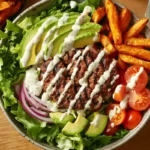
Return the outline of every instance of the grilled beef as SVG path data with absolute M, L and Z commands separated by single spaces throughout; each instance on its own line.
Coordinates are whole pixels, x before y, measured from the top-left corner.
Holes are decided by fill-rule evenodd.
M 90 64 L 92 62 L 95 60 L 100 51 L 94 48 L 90 48 L 90 50 L 86 52 L 86 53 L 83 58 L 77 66 L 76 65 L 77 61 L 80 56 L 74 60 L 73 58 L 75 54 L 80 50 L 82 54 L 83 49 L 80 49 L 72 50 L 68 52 L 61 58 L 59 63 L 54 67 L 53 71 L 51 71 L 47 77 L 44 82 L 43 91 L 44 92 L 47 88 L 50 83 L 61 68 L 67 68 L 67 66 L 71 63 L 73 64 L 72 65 L 69 70 L 66 69 L 61 76 L 54 86 L 54 90 L 50 96 L 50 99 L 55 102 L 57 102 L 67 83 L 71 80 L 71 76 L 75 67 L 79 68 L 78 69 L 77 73 L 74 79 L 74 81 L 68 91 L 66 92 L 64 97 L 58 107 L 60 109 L 65 109 L 69 108 L 70 103 L 75 97 L 75 96 L 81 87 L 80 83 L 79 85 L 79 80 L 84 77 L 85 72 Z M 73 107 L 73 109 L 78 110 L 84 109 L 85 106 L 87 102 L 90 98 L 90 95 L 92 92 L 99 79 L 103 74 L 109 68 L 110 64 L 113 60 L 109 58 L 107 54 L 106 53 L 100 62 L 97 68 L 88 78 L 88 85 L 81 94 L 79 99 L 78 99 Z M 95 95 L 90 105 L 91 111 L 95 109 L 99 104 L 100 106 L 99 99 L 102 97 L 104 101 L 105 100 L 109 98 L 111 96 L 114 89 L 116 85 L 117 80 L 116 79 L 112 85 L 111 82 L 117 74 L 117 69 L 115 66 L 111 72 L 109 79 L 101 86 L 101 88 L 100 92 Z M 50 58 L 50 59 L 46 61 L 41 65 L 41 69 L 40 80 L 42 80 L 42 77 L 45 72 L 48 65 L 53 59 L 54 58 Z

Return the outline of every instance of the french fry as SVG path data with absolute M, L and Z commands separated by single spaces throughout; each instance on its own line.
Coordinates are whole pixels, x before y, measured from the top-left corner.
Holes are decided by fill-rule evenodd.
M 122 69 L 126 69 L 127 67 L 127 65 L 124 61 L 123 62 L 119 56 L 118 59 L 117 63 L 118 67 Z
M 125 62 L 132 65 L 140 65 L 149 70 L 150 70 L 150 62 L 139 59 L 132 56 L 127 55 L 123 54 L 119 54 L 120 59 Z
M 113 39 L 115 44 L 122 44 L 122 35 L 119 25 L 119 18 L 118 13 L 116 9 L 116 7 L 111 0 L 105 0 L 105 5 L 107 16 L 109 23 L 110 28 L 112 33 Z
M 105 7 L 98 7 L 95 11 L 92 16 L 92 21 L 96 23 L 99 23 L 101 20 L 106 14 Z
M 116 48 L 120 53 L 129 55 L 142 59 L 150 61 L 150 51 L 146 50 L 142 48 L 135 47 L 124 45 L 116 45 Z
M 137 38 L 131 37 L 133 38 L 129 38 L 125 40 L 125 43 L 126 45 L 137 46 L 147 47 L 150 48 L 150 38 Z
M 3 1 L 1 2 L 0 3 L 0 11 L 2 11 L 10 7 L 13 3 L 11 2 Z
M 123 8 L 120 13 L 120 28 L 122 32 L 122 34 L 123 32 L 124 34 L 127 29 L 130 23 L 131 17 L 131 11 L 130 13 L 129 9 L 125 8 Z
M 101 34 L 100 37 L 100 41 L 105 49 L 106 49 L 109 54 L 116 52 L 116 50 L 112 43 L 111 42 L 108 37 L 103 34 Z
M 138 35 L 144 28 L 146 25 L 148 21 L 148 19 L 146 18 L 142 18 L 144 19 L 141 19 L 138 21 L 132 26 L 131 27 L 126 33 L 124 37 L 125 39 L 130 37 L 134 37 Z

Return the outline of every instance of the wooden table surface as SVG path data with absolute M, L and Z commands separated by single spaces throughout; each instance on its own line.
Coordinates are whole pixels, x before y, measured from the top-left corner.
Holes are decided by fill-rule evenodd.
M 41 150 L 40 148 L 34 145 L 21 136 L 10 124 L 5 117 L 1 110 L 0 111 L 0 150 Z M 140 149 L 146 150 L 150 150 L 150 119 L 149 121 L 137 135 L 129 141 L 120 147 L 115 150 L 142 150 Z M 147 1 L 149 0 L 117 0 L 117 1 L 126 6 L 133 11 L 136 15 L 140 17 L 144 17 L 144 15 L 147 5 Z M 38 1 L 39 0 L 29 0 L 29 4 L 27 4 L 28 6 Z

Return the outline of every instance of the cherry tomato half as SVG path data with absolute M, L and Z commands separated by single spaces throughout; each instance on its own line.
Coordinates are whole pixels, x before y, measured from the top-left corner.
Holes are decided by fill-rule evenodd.
M 119 104 L 116 104 L 112 103 L 114 104 L 109 104 L 106 110 L 107 115 L 109 116 L 109 120 L 113 123 L 114 123 L 115 126 L 122 124 L 125 119 L 126 115 L 126 111 L 123 109 L 121 109 Z M 111 119 L 110 117 L 111 115 Z
M 141 122 L 142 118 L 142 116 L 140 112 L 135 110 L 128 110 L 127 113 L 125 120 L 123 124 L 124 128 L 126 129 L 130 129 L 130 130 L 134 128 Z
M 118 85 L 115 90 L 113 95 L 113 99 L 117 102 L 119 102 L 124 99 L 124 98 L 126 94 L 126 86 L 124 85 Z
M 136 92 L 135 90 L 131 90 L 130 95 L 130 97 L 128 103 L 131 108 L 135 110 L 142 111 L 147 109 L 150 105 L 150 91 L 148 89 L 144 89 L 144 90 L 140 92 Z
M 104 135 L 110 136 L 115 135 L 118 130 L 119 130 L 120 126 L 112 126 L 112 124 L 111 126 L 112 122 L 108 122 L 108 123 L 103 133 L 104 133 Z
M 139 75 L 137 82 L 136 80 L 136 82 L 135 86 L 132 88 L 137 91 L 142 91 L 146 86 L 148 82 L 148 76 L 145 70 Z M 125 73 L 125 80 L 128 84 L 131 80 L 134 80 L 132 79 L 131 78 L 136 75 L 139 71 L 141 66 L 135 66 L 137 65 L 129 67 Z

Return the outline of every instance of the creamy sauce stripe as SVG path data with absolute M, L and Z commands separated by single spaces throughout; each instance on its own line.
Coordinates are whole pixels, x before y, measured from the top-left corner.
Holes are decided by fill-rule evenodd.
M 92 92 L 90 96 L 90 98 L 87 103 L 87 105 L 85 105 L 85 110 L 89 109 L 90 107 L 90 105 L 94 96 L 101 90 L 101 86 L 109 79 L 110 75 L 110 74 L 112 70 L 116 65 L 117 61 L 115 60 L 113 60 L 113 61 L 110 65 L 108 70 L 103 73 L 103 74 L 98 81 L 98 82 L 95 86 L 95 87 Z
M 126 109 L 127 107 L 128 102 L 129 98 L 129 94 L 126 94 L 126 95 L 122 101 L 120 103 L 120 107 L 115 106 L 114 109 L 109 112 L 109 117 L 110 121 L 118 112 L 119 114 L 122 109 Z M 144 69 L 143 67 L 140 67 L 139 71 L 132 77 L 131 78 L 128 84 L 127 85 L 127 89 L 126 90 L 132 89 L 131 90 L 135 87 L 136 83 L 138 80 L 141 74 L 143 73 Z M 116 88 L 117 91 L 118 93 L 121 86 L 119 86 L 117 90 Z M 115 124 L 110 125 L 113 127 L 114 125 Z
M 56 34 L 58 30 L 57 31 L 58 28 L 56 27 L 61 27 L 63 25 L 67 22 L 69 18 L 69 14 L 68 13 L 64 13 L 63 15 L 58 21 L 57 25 L 56 25 L 49 30 L 44 38 L 44 40 L 42 44 L 41 50 L 40 51 L 36 57 L 36 63 L 40 63 L 43 58 L 44 58 L 44 54 L 47 48 L 49 41 L 50 43 L 50 38 L 55 31 L 56 31 Z M 50 44 L 51 50 L 53 48 L 52 44 L 51 46 Z M 57 36 L 57 34 L 55 35 Z
M 78 70 L 78 66 L 80 62 L 84 57 L 85 54 L 89 51 L 92 46 L 87 46 L 83 51 L 81 56 L 77 59 L 75 66 L 71 75 L 71 79 L 64 88 L 64 90 L 61 94 L 58 100 L 56 107 L 60 104 L 66 93 L 74 82 L 74 79 Z M 74 60 L 68 65 L 68 66 L 73 63 Z M 75 59 L 79 54 L 74 57 Z M 70 105 L 73 105 L 71 102 Z
M 22 66 L 25 67 L 26 66 L 28 61 L 29 61 L 31 54 L 32 49 L 35 44 L 39 44 L 38 43 L 40 40 L 42 36 L 45 29 L 49 23 L 55 20 L 57 20 L 57 18 L 53 16 L 52 16 L 48 18 L 42 25 L 38 30 L 37 33 L 33 38 L 28 44 L 26 47 L 23 57 L 21 59 Z

